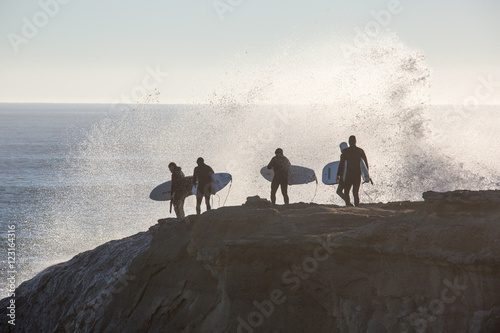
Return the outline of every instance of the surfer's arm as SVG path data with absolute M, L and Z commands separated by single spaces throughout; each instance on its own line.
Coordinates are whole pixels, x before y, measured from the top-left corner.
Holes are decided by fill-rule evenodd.
M 267 169 L 272 169 L 274 165 L 273 161 L 274 163 L 274 156 L 269 163 L 267 167 Z
M 337 173 L 337 181 L 339 178 L 344 172 L 345 161 L 345 157 L 343 153 L 342 152 L 340 159 L 339 165 Z
M 172 175 L 172 184 L 171 189 L 172 197 L 174 193 L 181 191 L 183 182 L 185 178 L 185 177 L 182 171 L 179 170 L 179 171 L 174 172 Z
M 197 168 L 196 166 L 193 172 L 193 185 L 196 185 L 198 176 L 197 173 Z
M 171 190 L 170 194 L 171 192 L 171 197 L 174 198 L 176 193 L 178 189 L 178 183 L 173 181 L 172 184 Z

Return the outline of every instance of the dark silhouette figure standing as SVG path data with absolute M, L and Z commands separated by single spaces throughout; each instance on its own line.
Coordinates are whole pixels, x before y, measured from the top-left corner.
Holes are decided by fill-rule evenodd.
M 345 169 L 344 194 L 344 199 L 346 203 L 346 206 L 352 206 L 349 193 L 352 187 L 353 191 L 354 203 L 355 206 L 359 206 L 359 190 L 361 182 L 361 170 L 360 163 L 362 158 L 365 162 L 368 169 L 369 168 L 367 159 L 364 150 L 356 146 L 356 137 L 353 135 L 349 137 L 349 147 L 342 151 L 340 163 L 337 175 L 337 181 L 339 182 L 343 175 Z
M 187 189 L 185 176 L 180 167 L 179 167 L 172 161 L 168 166 L 168 167 L 172 174 L 171 178 L 172 182 L 171 189 L 171 204 L 173 205 L 175 213 L 178 218 L 184 218 L 185 216 L 184 210 L 183 208 L 185 199 L 189 194 L 189 189 Z
M 344 191 L 344 186 L 345 188 L 343 173 L 340 178 L 340 179 L 337 178 L 338 187 L 336 193 L 344 200 L 345 200 Z M 349 146 L 347 144 L 346 142 L 342 142 L 339 146 L 342 154 L 342 151 Z M 340 165 L 339 163 L 339 167 L 340 169 Z M 345 166 L 345 163 L 344 164 Z M 344 169 L 345 171 L 345 168 Z
M 212 176 L 214 172 L 212 168 L 204 163 L 204 159 L 200 156 L 197 160 L 198 166 L 194 168 L 193 177 L 193 185 L 196 185 L 196 182 L 198 182 L 196 197 L 196 210 L 197 214 L 201 214 L 201 203 L 204 196 L 207 210 L 211 210 L 210 202 L 210 198 L 212 187 Z
M 283 155 L 283 151 L 280 147 L 275 152 L 275 156 L 271 160 L 267 167 L 269 169 L 274 169 L 274 175 L 273 179 L 271 183 L 271 200 L 274 205 L 276 202 L 276 194 L 277 190 L 281 185 L 281 191 L 284 198 L 284 202 L 286 205 L 289 204 L 289 198 L 287 192 L 288 182 L 288 178 L 290 170 L 290 163 L 288 159 Z

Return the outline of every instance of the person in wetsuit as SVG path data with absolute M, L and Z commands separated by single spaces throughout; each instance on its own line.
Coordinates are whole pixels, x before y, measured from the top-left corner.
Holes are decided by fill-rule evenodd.
M 185 198 L 190 194 L 186 189 L 185 178 L 184 174 L 181 169 L 181 167 L 179 167 L 172 161 L 168 166 L 168 167 L 172 174 L 171 178 L 172 182 L 171 189 L 171 198 L 175 213 L 178 218 L 184 218 L 185 216 L 184 209 L 183 209 Z
M 344 199 L 347 206 L 352 206 L 349 193 L 352 187 L 353 191 L 354 203 L 355 206 L 359 206 L 359 190 L 361 182 L 361 170 L 360 163 L 362 158 L 365 161 L 366 167 L 369 168 L 367 159 L 364 150 L 356 146 L 356 137 L 353 135 L 349 137 L 349 147 L 342 150 L 341 158 L 337 175 L 337 182 L 339 182 L 345 170 L 344 193 Z
M 274 169 L 274 175 L 273 179 L 271 183 L 271 200 L 274 205 L 276 201 L 276 192 L 281 185 L 281 191 L 284 198 L 284 202 L 287 206 L 289 203 L 289 198 L 287 192 L 288 182 L 288 178 L 290 170 L 290 163 L 288 159 L 283 154 L 283 150 L 279 147 L 275 152 L 275 156 L 271 160 L 267 167 L 269 169 Z
M 339 180 L 337 177 L 337 179 L 338 187 L 336 193 L 344 200 L 345 200 L 344 191 L 345 184 L 344 183 L 344 178 L 342 175 Z M 348 147 L 347 143 L 345 142 L 343 142 L 339 145 L 341 152 L 346 148 Z M 339 167 L 340 169 L 340 164 Z M 344 164 L 345 166 L 345 163 Z
M 197 160 L 198 166 L 194 168 L 193 177 L 193 186 L 198 182 L 196 197 L 196 211 L 198 215 L 201 213 L 201 203 L 204 196 L 207 210 L 211 210 L 210 202 L 210 198 L 212 186 L 212 176 L 214 172 L 212 168 L 204 163 L 204 159 L 200 156 Z

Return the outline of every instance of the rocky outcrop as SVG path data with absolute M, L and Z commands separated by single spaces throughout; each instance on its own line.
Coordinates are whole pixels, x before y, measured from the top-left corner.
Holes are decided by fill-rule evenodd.
M 426 203 L 428 203 L 427 207 L 438 212 L 445 212 L 462 214 L 461 212 L 467 211 L 473 214 L 477 212 L 483 212 L 490 210 L 497 210 L 500 205 L 500 191 L 488 190 L 490 191 L 479 191 L 457 190 L 458 191 L 446 192 L 443 193 L 430 191 L 423 194 L 423 197 Z
M 241 207 L 227 207 L 183 219 L 165 219 L 145 232 L 122 240 L 110 242 L 90 251 L 78 255 L 68 262 L 50 267 L 16 289 L 16 332 L 405 332 L 498 332 L 500 324 L 500 208 L 496 203 L 500 192 L 462 192 L 441 193 L 426 192 L 425 201 L 365 205 L 355 208 L 300 203 L 274 207 L 255 197 Z M 10 298 L 0 301 L 3 318 Z M 14 331 L 2 318 L 1 331 Z

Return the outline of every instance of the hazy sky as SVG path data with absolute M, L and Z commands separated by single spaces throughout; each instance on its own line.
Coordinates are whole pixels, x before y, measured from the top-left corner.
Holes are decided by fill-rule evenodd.
M 44 0 L 38 1 L 0 0 L 0 102 L 113 102 L 125 95 L 140 96 L 143 90 L 158 89 L 161 102 L 191 102 L 201 94 L 209 94 L 217 82 L 217 73 L 233 69 L 242 51 L 255 56 L 255 64 L 262 62 L 263 55 L 279 55 L 283 44 L 290 40 L 301 45 L 312 45 L 323 40 L 331 41 L 333 48 L 341 55 L 340 43 L 354 44 L 356 33 L 377 24 L 385 31 L 394 32 L 404 44 L 423 53 L 432 72 L 431 102 L 460 104 L 469 96 L 476 96 L 482 104 L 500 104 L 500 0 L 488 0 L 296 0 L 155 0 Z M 241 67 L 251 71 L 252 63 L 247 57 Z

